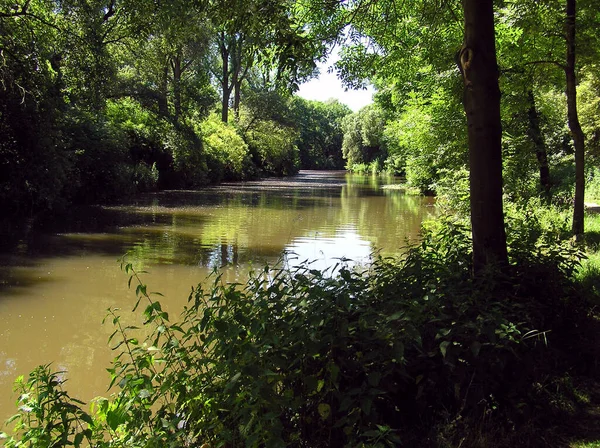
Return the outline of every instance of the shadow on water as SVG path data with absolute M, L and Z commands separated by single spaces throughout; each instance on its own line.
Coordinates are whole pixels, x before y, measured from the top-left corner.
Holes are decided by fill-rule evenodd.
M 28 288 L 40 286 L 56 281 L 53 277 L 40 275 L 40 273 L 31 268 L 37 267 L 33 263 L 22 260 L 17 264 L 13 261 L 12 264 L 6 263 L 0 259 L 0 294 L 5 295 L 26 295 L 31 292 Z

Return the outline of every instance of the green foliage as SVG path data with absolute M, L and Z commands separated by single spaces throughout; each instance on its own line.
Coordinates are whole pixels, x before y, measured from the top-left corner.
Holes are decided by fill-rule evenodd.
M 336 100 L 326 102 L 308 101 L 296 96 L 290 105 L 299 134 L 297 144 L 302 169 L 344 169 L 342 154 L 342 148 L 343 132 L 341 127 L 343 118 L 351 113 L 350 109 Z
M 363 163 L 371 163 L 378 159 L 384 160 L 386 156 L 386 150 L 383 137 L 384 119 L 384 115 L 382 110 L 373 105 L 369 105 L 362 108 L 359 112 L 347 115 L 342 119 L 342 129 L 344 133 L 342 145 L 342 153 L 345 160 L 347 168 L 353 170 L 355 165 Z
M 76 173 L 72 186 L 74 199 L 79 202 L 89 203 L 96 202 L 109 202 L 135 192 L 133 180 L 133 167 L 126 143 L 126 136 L 117 126 L 101 117 L 97 118 L 90 114 L 80 114 L 71 118 L 66 128 L 70 138 L 69 144 L 75 156 L 75 167 Z
M 223 123 L 215 113 L 202 123 L 202 136 L 204 147 L 208 160 L 208 167 L 210 171 L 211 181 L 218 182 L 224 179 L 229 180 L 239 180 L 245 178 L 248 170 L 251 166 L 249 154 L 248 146 L 238 134 L 233 126 Z
M 469 200 L 470 194 L 469 190 L 470 186 L 469 179 L 469 173 L 465 166 L 458 169 L 445 169 L 443 168 L 439 170 L 439 179 L 435 185 L 435 189 L 437 197 L 436 204 L 444 213 L 452 214 L 464 218 L 469 216 L 470 210 L 470 204 Z
M 63 388 L 64 381 L 61 377 L 65 372 L 53 372 L 49 365 L 40 366 L 30 373 L 26 382 L 22 376 L 15 381 L 15 391 L 19 393 L 17 405 L 20 411 L 7 421 L 14 425 L 14 431 L 18 438 L 9 438 L 4 445 L 7 448 L 15 448 L 19 447 L 40 448 L 73 446 L 78 447 L 83 446 L 84 439 L 90 445 L 93 432 L 91 428 L 93 424 L 92 417 L 80 408 L 84 403 L 69 396 Z
M 180 188 L 193 188 L 208 184 L 209 182 L 207 161 L 203 146 L 203 141 L 193 128 L 184 125 L 180 126 L 169 126 L 165 138 L 165 148 L 172 154 L 173 164 L 173 172 L 172 186 Z
M 244 134 L 244 138 L 248 146 L 255 164 L 264 174 L 277 176 L 290 175 L 296 173 L 299 167 L 299 160 L 298 149 L 295 143 L 297 138 L 297 134 L 292 128 L 278 124 L 277 122 L 269 120 L 255 120 L 252 125 Z M 241 121 L 243 124 L 244 120 L 242 117 Z
M 596 162 L 600 157 L 600 78 L 597 73 L 597 65 L 592 65 L 585 70 L 583 79 L 578 88 L 578 92 L 579 114 L 583 131 L 586 138 L 586 155 L 591 161 Z
M 397 161 L 396 166 L 403 162 L 403 167 L 399 170 L 404 171 L 409 184 L 420 189 L 424 193 L 435 192 L 442 173 L 450 174 L 466 166 L 466 141 L 464 117 L 459 99 L 454 92 L 452 82 L 448 87 L 442 85 L 426 98 L 417 92 L 411 93 L 404 103 L 403 108 L 398 118 L 387 125 L 384 132 L 384 136 L 389 152 Z
M 596 203 L 600 202 L 600 169 L 596 167 L 592 167 L 588 171 L 586 186 L 586 199 L 590 202 Z
M 344 158 L 347 162 L 347 168 L 364 162 L 363 155 L 361 150 L 362 144 L 362 136 L 361 138 L 359 123 L 357 114 L 350 114 L 343 119 L 342 123 L 342 127 L 344 131 L 344 134 L 342 146 L 342 153 Z

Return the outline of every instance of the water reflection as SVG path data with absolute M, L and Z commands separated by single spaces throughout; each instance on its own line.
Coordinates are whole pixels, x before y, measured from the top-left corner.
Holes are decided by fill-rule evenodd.
M 14 412 L 11 384 L 16 375 L 25 374 L 39 364 L 55 362 L 54 367 L 67 370 L 68 390 L 85 400 L 104 393 L 108 380 L 104 370 L 113 356 L 105 342 L 113 329 L 100 324 L 108 308 L 120 307 L 125 318 L 141 325 L 141 317 L 128 313 L 136 299 L 127 288 L 127 276 L 120 271 L 117 260 L 126 253 L 138 268 L 150 271 L 145 277 L 150 289 L 165 294 L 162 306 L 175 316 L 185 303 L 192 286 L 204 280 L 213 269 L 220 269 L 225 281 L 243 282 L 250 266 L 277 262 L 285 250 L 287 263 L 292 265 L 304 260 L 315 260 L 312 268 L 325 269 L 344 257 L 362 263 L 368 260 L 373 250 L 381 250 L 384 255 L 398 253 L 408 239 L 417 238 L 421 220 L 434 214 L 431 199 L 407 196 L 397 191 L 381 188 L 392 180 L 336 173 L 304 172 L 295 177 L 224 185 L 199 191 L 173 191 L 145 195 L 128 204 L 75 210 L 50 226 L 52 232 L 29 234 L 26 239 L 18 242 L 10 253 L 0 254 L 0 339 L 4 342 L 0 351 L 0 421 Z
M 297 266 L 303 262 L 307 261 L 311 262 L 311 267 L 314 269 L 324 270 L 340 262 L 347 264 L 363 264 L 369 261 L 375 248 L 367 241 L 361 238 L 355 227 L 351 226 L 348 226 L 337 229 L 332 236 L 326 236 L 317 231 L 311 236 L 295 238 L 286 248 L 286 258 L 287 264 L 291 267 Z

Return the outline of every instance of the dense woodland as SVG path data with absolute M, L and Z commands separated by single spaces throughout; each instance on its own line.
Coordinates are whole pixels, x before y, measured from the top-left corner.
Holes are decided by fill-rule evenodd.
M 19 383 L 21 411 L 16 417 L 16 433 L 6 446 L 206 446 L 582 446 L 597 446 L 587 433 L 600 425 L 585 412 L 598 404 L 597 387 L 600 220 L 584 209 L 584 201 L 600 200 L 600 2 L 596 0 L 474 0 L 222 1 L 78 0 L 2 0 L 0 8 L 0 193 L 5 231 L 72 204 L 110 202 L 147 190 L 197 188 L 222 181 L 294 174 L 299 169 L 338 169 L 405 176 L 407 191 L 436 195 L 447 216 L 423 228 L 423 240 L 399 260 L 378 260 L 362 272 L 341 267 L 337 276 L 301 267 L 292 272 L 267 267 L 250 278 L 247 286 L 222 285 L 217 277 L 212 288 L 195 290 L 179 323 L 172 323 L 129 263 L 123 263 L 140 301 L 148 303 L 144 313 L 152 335 L 142 343 L 111 314 L 118 356 L 109 371 L 119 392 L 95 402 L 91 411 L 69 397 L 47 365 Z M 316 75 L 315 68 L 336 43 L 341 45 L 341 60 L 333 67 L 348 87 L 376 86 L 375 103 L 355 113 L 340 103 L 307 101 L 293 95 L 300 83 Z

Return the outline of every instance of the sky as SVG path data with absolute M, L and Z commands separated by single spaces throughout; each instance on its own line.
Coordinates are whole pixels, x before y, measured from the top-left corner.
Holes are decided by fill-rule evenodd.
M 335 98 L 347 105 L 355 112 L 368 104 L 372 103 L 373 88 L 369 86 L 368 90 L 351 90 L 345 91 L 335 73 L 328 73 L 328 68 L 338 59 L 337 52 L 335 50 L 326 62 L 318 64 L 321 76 L 301 85 L 297 94 L 306 99 L 311 100 L 326 101 L 331 98 Z

